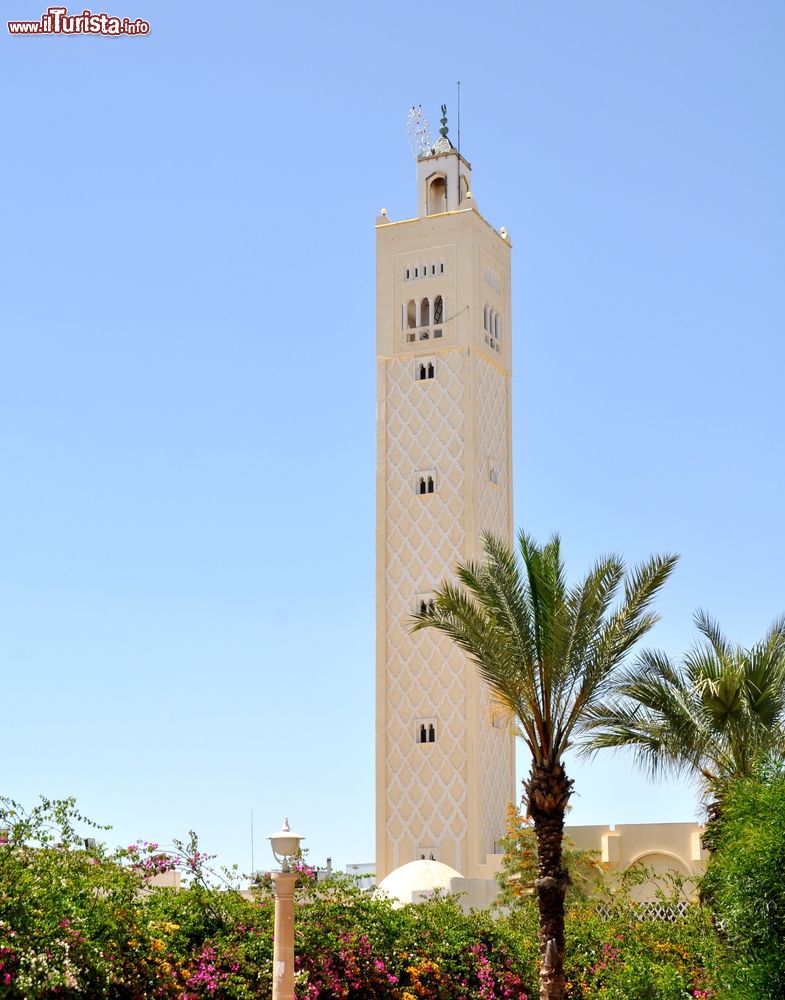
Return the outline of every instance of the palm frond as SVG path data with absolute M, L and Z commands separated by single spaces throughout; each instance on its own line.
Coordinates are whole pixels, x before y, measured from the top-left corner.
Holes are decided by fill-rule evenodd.
M 639 766 L 651 774 L 689 773 L 700 780 L 707 794 L 720 795 L 727 780 L 752 773 L 760 760 L 785 754 L 785 646 L 781 619 L 771 628 L 765 640 L 749 650 L 730 644 L 711 617 L 701 611 L 694 617 L 703 641 L 690 649 L 677 667 L 663 653 L 647 652 L 640 655 L 633 668 L 616 674 L 609 698 L 585 712 L 583 753 L 591 754 L 604 747 L 630 747 Z
M 698 609 L 695 613 L 693 617 L 694 622 L 699 631 L 710 643 L 718 659 L 722 659 L 731 654 L 731 648 L 727 640 L 723 635 L 716 621 L 706 612 L 702 609 Z
M 628 577 L 621 606 L 611 610 L 624 576 L 623 562 L 613 555 L 599 559 L 582 582 L 568 589 L 559 536 L 555 535 L 542 546 L 523 531 L 518 536 L 518 554 L 494 535 L 483 535 L 484 560 L 463 562 L 456 568 L 457 583 L 445 582 L 436 590 L 433 605 L 412 617 L 411 629 L 435 628 L 465 650 L 496 699 L 516 716 L 523 735 L 535 758 L 556 761 L 569 744 L 571 734 L 613 670 L 619 667 L 630 648 L 658 619 L 647 609 L 675 564 L 675 556 L 657 557 L 637 569 Z

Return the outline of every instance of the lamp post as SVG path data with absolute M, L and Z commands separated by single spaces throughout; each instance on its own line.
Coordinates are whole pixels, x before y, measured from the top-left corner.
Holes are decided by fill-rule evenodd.
M 281 864 L 281 871 L 272 873 L 275 898 L 273 971 L 273 983 L 272 1000 L 294 1000 L 294 892 L 298 873 L 289 870 L 289 859 L 297 854 L 302 836 L 291 832 L 288 819 L 284 819 L 281 831 L 268 836 L 275 859 Z

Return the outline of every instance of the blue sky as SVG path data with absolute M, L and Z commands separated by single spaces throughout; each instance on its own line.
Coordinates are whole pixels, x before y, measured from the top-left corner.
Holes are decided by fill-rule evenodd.
M 207 850 L 250 867 L 249 815 L 255 811 L 257 868 L 270 862 L 264 837 L 287 813 L 316 860 L 365 861 L 373 858 L 374 218 L 383 205 L 394 219 L 414 215 L 417 195 L 405 128 L 408 106 L 420 102 L 433 123 L 462 80 L 461 139 L 482 213 L 513 238 L 515 522 L 541 538 L 558 529 L 576 577 L 600 552 L 619 551 L 632 563 L 658 550 L 681 552 L 681 564 L 658 605 L 664 617 L 652 641 L 676 655 L 693 641 L 692 612 L 700 605 L 716 615 L 731 638 L 750 644 L 785 610 L 783 331 L 785 327 L 785 7 L 777 2 L 464 3 L 375 8 L 367 3 L 221 6 L 113 0 L 108 13 L 150 20 L 147 38 L 2 36 L 0 77 L 5 98 L 0 335 L 0 663 L 3 747 L 0 791 L 30 804 L 38 794 L 77 796 L 84 813 L 115 825 L 109 841 L 168 840 L 195 828 Z M 651 786 L 622 759 L 578 765 L 573 823 L 693 820 L 698 806 L 689 787 Z M 13 0 L 4 17 L 37 19 L 45 7 Z

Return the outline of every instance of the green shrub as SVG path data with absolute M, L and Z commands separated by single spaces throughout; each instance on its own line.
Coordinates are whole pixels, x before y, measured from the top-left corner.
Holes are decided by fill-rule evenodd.
M 758 778 L 741 780 L 730 786 L 723 797 L 720 815 L 713 828 L 713 852 L 700 889 L 713 909 L 730 948 L 732 961 L 728 972 L 730 993 L 739 1000 L 780 1000 L 785 994 L 785 774 L 780 767 L 768 767 Z

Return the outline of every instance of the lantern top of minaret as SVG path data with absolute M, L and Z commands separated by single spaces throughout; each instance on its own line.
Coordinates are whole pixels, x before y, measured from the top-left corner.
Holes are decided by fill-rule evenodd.
M 471 193 L 471 167 L 450 140 L 446 105 L 442 103 L 439 136 L 435 143 L 431 142 L 429 126 L 418 105 L 410 110 L 410 136 L 417 163 L 418 217 L 443 214 L 453 211 L 476 209 Z

